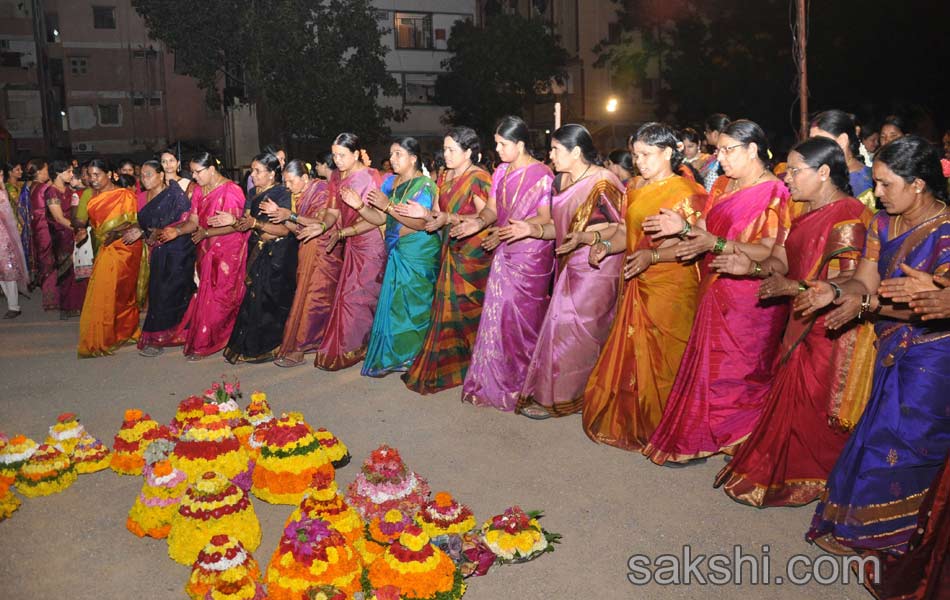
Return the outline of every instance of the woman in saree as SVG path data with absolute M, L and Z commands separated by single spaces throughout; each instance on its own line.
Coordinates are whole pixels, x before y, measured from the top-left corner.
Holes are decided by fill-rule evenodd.
M 556 240 L 557 272 L 551 298 L 525 378 L 516 412 L 533 419 L 542 419 L 575 413 L 581 410 L 585 386 L 608 334 L 614 317 L 623 261 L 622 254 L 607 255 L 618 230 L 623 231 L 624 189 L 618 177 L 596 164 L 597 153 L 588 129 L 576 124 L 568 124 L 555 131 L 552 137 L 550 156 L 559 175 L 554 185 L 550 224 L 535 224 L 536 238 Z
M 18 298 L 20 288 L 26 288 L 29 283 L 29 274 L 21 242 L 13 207 L 7 197 L 7 192 L 5 186 L 0 189 L 0 287 L 7 303 L 7 311 L 3 314 L 3 319 L 12 319 L 21 315 L 21 310 Z M 4 170 L 4 179 L 8 173 Z
M 87 288 L 87 279 L 76 280 L 73 264 L 73 253 L 76 243 L 71 216 L 79 199 L 77 193 L 70 188 L 69 183 L 73 177 L 73 168 L 63 160 L 51 161 L 49 168 L 50 183 L 44 193 L 51 236 L 51 243 L 54 262 L 55 288 L 58 293 L 57 303 L 59 307 L 61 320 L 79 316 L 84 300 Z
M 709 116 L 705 121 L 705 126 L 704 135 L 707 145 L 714 150 L 719 146 L 719 138 L 721 134 L 730 123 L 730 118 L 726 115 L 722 113 L 716 113 Z M 721 175 L 719 173 L 721 165 L 720 157 L 717 152 L 713 151 L 705 162 L 700 166 L 695 165 L 701 178 L 701 182 L 707 190 L 711 192 L 713 185 Z
M 619 229 L 610 240 L 609 254 L 627 253 L 623 287 L 618 302 L 617 316 L 584 391 L 583 408 L 583 428 L 591 440 L 628 450 L 641 450 L 648 442 L 661 418 L 691 330 L 699 285 L 699 272 L 696 264 L 677 262 L 675 251 L 679 238 L 653 240 L 642 232 L 642 220 L 664 208 L 678 212 L 687 223 L 695 225 L 705 204 L 706 192 L 702 186 L 674 173 L 683 159 L 674 130 L 665 124 L 646 123 L 635 134 L 634 151 L 643 186 L 637 189 L 629 188 L 626 193 L 625 231 Z
M 236 219 L 232 213 L 221 211 L 209 220 L 209 224 L 216 227 L 230 226 L 239 231 L 251 231 L 248 247 L 245 276 L 246 290 L 230 337 L 224 352 L 225 359 L 232 364 L 240 362 L 259 363 L 273 360 L 282 340 L 284 327 L 292 305 L 296 288 L 297 240 L 286 225 L 271 223 L 261 208 L 262 204 L 269 201 L 282 208 L 291 208 L 291 192 L 283 185 L 281 164 L 275 154 L 261 153 L 251 161 L 251 174 L 254 184 L 242 219 Z
M 245 197 L 241 188 L 221 174 L 218 161 L 207 152 L 202 152 L 190 160 L 190 169 L 197 186 L 192 197 L 192 210 L 190 219 L 196 228 L 190 239 L 196 247 L 196 270 L 199 284 L 182 321 L 184 332 L 184 353 L 189 361 L 196 361 L 222 350 L 230 337 L 245 293 L 245 269 L 247 254 L 248 233 L 229 226 L 213 226 L 211 219 L 225 212 L 237 220 L 243 215 Z
M 788 189 L 768 169 L 768 142 L 761 128 L 751 121 L 741 120 L 730 123 L 718 137 L 717 157 L 727 176 L 717 182 L 697 225 L 689 227 L 680 214 L 666 209 L 644 220 L 644 231 L 653 235 L 689 237 L 676 247 L 677 258 L 686 261 L 703 255 L 698 306 L 687 346 L 660 422 L 643 453 L 655 463 L 683 463 L 722 452 L 731 453 L 755 428 L 773 377 L 775 359 L 787 317 L 787 301 L 781 300 L 760 301 L 758 273 L 737 277 L 719 274 L 710 264 L 717 255 L 743 252 L 756 261 L 766 260 L 775 244 L 784 245 L 789 225 Z
M 59 294 L 56 281 L 55 259 L 53 249 L 52 235 L 46 208 L 45 192 L 50 180 L 48 163 L 42 159 L 32 159 L 27 163 L 26 179 L 29 183 L 28 196 L 29 203 L 30 245 L 33 259 L 31 263 L 33 286 L 41 289 L 44 310 L 50 311 L 59 309 Z
M 139 306 L 137 300 L 138 279 L 143 250 L 141 240 L 126 244 L 122 235 L 137 222 L 135 194 L 130 190 L 116 187 L 110 167 L 101 158 L 90 161 L 89 176 L 96 194 L 88 203 L 88 223 L 98 241 L 99 251 L 95 259 L 80 318 L 78 353 L 80 358 L 108 355 L 124 344 L 138 337 L 139 330 Z
M 147 292 L 148 309 L 138 342 L 139 354 L 146 357 L 160 356 L 166 347 L 183 345 L 184 341 L 182 323 L 194 291 L 195 247 L 189 237 L 198 227 L 191 218 L 192 206 L 184 191 L 172 182 L 167 182 L 161 164 L 154 159 L 141 164 L 140 179 L 146 203 L 138 213 L 138 223 L 123 236 L 127 243 L 142 239 L 148 248 L 149 276 Z
M 24 185 L 23 179 L 23 167 L 18 163 L 12 163 L 8 162 L 3 164 L 4 184 L 5 189 L 17 226 L 18 234 L 22 232 L 23 224 L 18 211 L 18 201 L 19 195 Z
M 850 397 L 843 388 L 849 374 L 855 367 L 853 349 L 862 325 L 842 331 L 829 331 L 819 312 L 806 317 L 792 312 L 782 342 L 774 381 L 765 399 L 762 414 L 755 428 L 715 480 L 733 500 L 758 507 L 803 505 L 816 500 L 849 435 L 838 426 L 838 416 L 853 402 L 863 404 L 867 397 L 866 387 Z M 763 280 L 757 293 L 761 299 L 795 297 L 807 290 L 806 280 L 844 282 L 852 276 L 859 259 L 871 213 L 862 203 L 851 196 L 845 155 L 834 140 L 816 136 L 796 145 L 789 154 L 786 178 L 793 200 L 807 204 L 804 213 L 793 221 L 785 245 L 774 244 L 769 258 L 755 263 L 745 254 L 720 255 L 710 265 L 720 272 L 742 277 L 756 270 Z
M 448 131 L 443 143 L 443 154 L 446 165 L 445 177 L 439 182 L 438 201 L 430 210 L 415 201 L 395 205 L 393 209 L 398 216 L 422 218 L 428 232 L 441 232 L 442 247 L 439 261 L 440 267 L 431 308 L 431 323 L 421 348 L 403 379 L 408 388 L 422 394 L 433 393 L 461 385 L 468 367 L 481 315 L 491 258 L 482 246 L 489 234 L 487 229 L 495 220 L 495 212 L 487 203 L 492 177 L 474 162 L 480 153 L 479 138 L 473 129 L 460 127 Z
M 844 153 L 846 158 L 852 196 L 862 202 L 872 211 L 877 211 L 876 201 L 871 170 L 863 161 L 860 156 L 860 142 L 858 136 L 858 127 L 854 116 L 841 110 L 828 110 L 818 114 L 811 120 L 809 135 L 813 137 L 825 137 L 835 140 Z
M 510 116 L 503 118 L 494 134 L 495 148 L 502 162 L 494 172 L 486 207 L 480 214 L 496 215 L 493 227 L 482 246 L 492 253 L 491 266 L 470 365 L 463 382 L 462 400 L 478 406 L 490 406 L 507 412 L 514 411 L 550 298 L 549 291 L 554 268 L 553 241 L 536 238 L 539 225 L 550 222 L 550 208 L 553 174 L 547 166 L 533 158 L 529 150 L 530 134 L 526 123 L 518 117 Z
M 314 352 L 322 341 L 342 265 L 342 247 L 337 244 L 330 253 L 317 238 L 327 232 L 325 218 L 330 199 L 328 181 L 334 165 L 328 152 L 324 164 L 317 163 L 317 173 L 321 178 L 312 178 L 306 165 L 301 160 L 292 160 L 287 164 L 283 174 L 285 183 L 291 193 L 294 206 L 290 208 L 280 207 L 272 201 L 262 202 L 261 209 L 273 223 L 285 223 L 298 238 L 297 284 L 293 303 L 284 328 L 283 338 L 274 363 L 280 367 L 302 366 L 305 353 Z
M 180 172 L 180 161 L 178 155 L 175 150 L 171 148 L 167 148 L 160 153 L 159 159 L 165 182 L 169 184 L 176 183 L 186 195 L 190 198 L 197 184 L 191 180 L 182 176 Z
M 910 134 L 881 148 L 873 165 L 876 193 L 885 208 L 876 214 L 869 229 L 863 255 L 854 277 L 843 283 L 810 283 L 810 291 L 796 299 L 796 308 L 807 315 L 833 303 L 837 306 L 825 315 L 825 326 L 836 331 L 866 313 L 876 314 L 877 352 L 871 394 L 863 415 L 830 473 L 806 537 L 827 551 L 835 553 L 874 551 L 896 555 L 906 553 L 910 537 L 915 532 L 917 512 L 950 450 L 950 341 L 945 321 L 921 321 L 909 304 L 919 292 L 936 290 L 935 276 L 946 277 L 950 264 L 950 213 L 946 208 L 947 190 L 938 150 L 924 139 Z
M 432 208 L 437 193 L 434 183 L 420 171 L 419 146 L 415 138 L 405 137 L 391 144 L 390 160 L 394 173 L 384 179 L 381 189 L 369 192 L 367 204 L 353 191 L 345 191 L 342 196 L 343 201 L 369 223 L 379 226 L 385 223 L 385 240 L 388 256 L 377 307 L 371 330 L 365 359 L 361 373 L 365 376 L 380 377 L 392 372 L 407 370 L 420 348 L 430 324 L 430 314 L 435 282 L 439 269 L 440 237 L 425 230 L 425 219 L 401 216 L 393 208 L 411 200 L 427 210 Z
M 340 133 L 331 148 L 336 168 L 329 182 L 330 203 L 325 218 L 327 234 L 326 252 L 332 252 L 338 243 L 344 242 L 343 262 L 324 335 L 315 359 L 315 366 L 325 370 L 339 370 L 360 362 L 366 355 L 368 341 L 376 310 L 386 258 L 386 247 L 381 233 L 377 225 L 366 220 L 361 214 L 340 198 L 350 189 L 364 204 L 368 202 L 372 191 L 378 191 L 381 180 L 378 171 L 367 166 L 368 160 L 363 158 L 358 137 L 351 133 Z

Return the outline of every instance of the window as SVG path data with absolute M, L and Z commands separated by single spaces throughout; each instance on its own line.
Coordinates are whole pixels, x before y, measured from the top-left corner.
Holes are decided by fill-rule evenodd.
M 396 49 L 432 49 L 432 15 L 420 13 L 406 13 L 396 12 L 395 19 Z
M 151 94 L 139 93 L 134 93 L 132 97 L 132 103 L 134 107 L 146 107 L 144 106 L 158 107 L 162 106 L 162 92 L 152 92 Z
M 434 104 L 435 87 L 436 75 L 430 74 L 404 74 L 404 92 L 405 104 L 409 105 L 414 104 Z
M 70 57 L 69 59 L 70 71 L 72 75 L 85 75 L 88 71 L 88 61 L 87 57 Z
M 99 126 L 121 126 L 121 110 L 119 104 L 99 104 L 98 107 Z
M 641 97 L 644 102 L 654 102 L 658 101 L 659 89 L 659 80 L 656 78 L 646 78 L 642 80 L 641 89 Z
M 99 29 L 116 29 L 116 23 L 115 6 L 92 6 L 93 12 L 94 28 Z

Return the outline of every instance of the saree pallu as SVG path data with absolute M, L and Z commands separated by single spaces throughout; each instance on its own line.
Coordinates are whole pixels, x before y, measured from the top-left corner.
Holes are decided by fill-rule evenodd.
M 616 318 L 584 391 L 583 410 L 583 428 L 593 441 L 629 450 L 640 450 L 647 444 L 661 418 L 685 348 L 693 321 L 699 284 L 699 272 L 696 263 L 663 262 L 652 265 L 639 275 L 622 284 Z M 659 247 L 642 230 L 642 221 L 664 208 L 676 211 L 691 224 L 696 224 L 706 200 L 706 191 L 701 185 L 682 177 L 675 176 L 637 189 L 628 189 L 626 221 L 628 253 Z
M 73 311 L 78 312 L 82 308 L 87 288 L 87 279 L 76 281 L 73 263 L 73 252 L 75 248 L 75 239 L 72 227 L 64 227 L 47 213 L 51 236 L 52 251 L 54 260 L 55 282 L 55 288 L 58 294 L 57 305 L 61 311 Z M 64 194 L 51 185 L 45 190 L 45 200 L 47 204 L 58 203 L 65 219 L 71 220 L 73 211 L 72 198 L 76 193 L 67 188 Z
M 196 269 L 198 277 L 198 288 L 191 300 L 182 322 L 184 330 L 184 355 L 207 356 L 222 350 L 231 336 L 236 318 L 246 290 L 245 273 L 247 254 L 248 232 L 235 232 L 203 239 L 196 249 Z M 198 215 L 200 228 L 209 229 L 208 219 L 221 210 L 239 218 L 243 215 L 245 199 L 242 189 L 232 182 L 228 181 L 205 195 L 201 187 L 196 188 L 192 200 L 193 209 Z
M 865 166 L 862 170 L 849 172 L 849 182 L 852 189 L 853 196 L 864 204 L 869 210 L 873 212 L 877 210 L 877 200 L 874 194 L 874 184 L 871 169 Z
M 31 282 L 32 280 L 35 267 L 31 240 L 32 236 L 31 231 L 32 231 L 30 197 L 30 184 L 24 183 L 21 188 L 20 193 L 17 199 L 17 206 L 16 210 L 18 222 L 22 226 L 20 233 L 21 244 L 30 275 Z
M 578 412 L 582 406 L 584 390 L 613 322 L 624 257 L 620 254 L 608 255 L 596 269 L 588 263 L 589 247 L 582 245 L 561 259 L 551 298 L 525 378 L 518 404 L 519 409 L 534 403 L 543 408 L 552 416 L 561 416 Z M 569 233 L 583 231 L 596 219 L 602 222 L 622 222 L 625 209 L 622 183 L 611 173 L 602 169 L 597 173 L 580 180 L 552 198 L 552 216 L 556 233 L 556 245 L 562 244 Z
M 442 231 L 441 266 L 435 285 L 435 293 L 431 308 L 431 323 L 420 351 L 413 361 L 408 371 L 402 378 L 408 388 L 418 393 L 427 394 L 462 385 L 468 368 L 481 314 L 492 256 L 481 247 L 488 234 L 488 229 L 463 239 L 452 239 L 446 226 Z M 484 170 L 474 169 L 449 185 L 440 186 L 438 197 L 441 211 L 463 215 L 477 214 L 475 199 L 487 200 L 491 185 L 491 177 Z
M 20 191 L 23 186 L 22 184 L 18 185 L 8 182 L 4 184 L 7 200 L 11 208 L 17 230 L 17 237 L 19 237 L 23 227 L 23 222 L 21 219 L 18 208 L 18 202 Z
M 688 343 L 662 418 L 643 453 L 658 465 L 668 461 L 682 462 L 722 452 L 731 453 L 751 432 L 759 418 L 773 377 L 775 361 L 788 313 L 788 302 L 782 299 L 760 302 L 757 295 L 761 280 L 719 275 L 708 265 L 714 257 L 707 254 L 702 263 L 699 301 Z M 706 210 L 707 230 L 714 235 L 745 243 L 755 243 L 765 238 L 775 239 L 777 244 L 784 244 L 789 224 L 788 191 L 780 181 L 768 181 L 742 190 L 720 199 L 721 184 L 715 186 Z
M 135 195 L 128 189 L 116 189 L 96 195 L 88 204 L 88 216 L 94 235 L 99 240 L 99 252 L 96 256 L 80 318 L 78 354 L 81 358 L 112 354 L 118 347 L 137 337 L 139 325 L 139 308 L 136 296 L 142 253 L 142 240 L 127 246 L 120 238 L 105 245 L 106 234 L 136 223 Z
M 183 320 L 195 289 L 194 279 L 195 267 L 195 247 L 189 235 L 180 235 L 170 242 L 149 245 L 148 309 L 138 344 L 138 348 L 175 346 L 184 344 Z M 185 223 L 191 215 L 191 202 L 179 186 L 173 183 L 146 204 L 138 213 L 138 222 L 145 238 L 164 228 Z
M 365 376 L 379 377 L 395 371 L 405 371 L 419 351 L 429 326 L 434 287 L 439 268 L 440 236 L 423 231 L 417 231 L 401 236 L 403 225 L 393 217 L 387 215 L 385 240 L 388 256 L 378 304 L 372 326 L 366 355 L 361 374 Z M 393 189 L 395 176 L 391 175 L 382 183 L 381 190 L 396 204 L 402 204 L 411 199 L 426 208 L 431 208 L 436 195 L 435 185 L 428 177 L 419 176 Z
M 550 299 L 550 287 L 554 269 L 553 241 L 526 238 L 512 242 L 503 242 L 494 250 L 477 333 L 469 367 L 464 379 L 462 400 L 478 406 L 490 406 L 510 413 L 515 408 Z M 512 171 L 509 164 L 504 163 L 494 172 L 490 194 L 495 199 L 497 212 L 496 227 L 504 227 L 512 220 L 525 220 L 535 216 L 540 205 L 550 205 L 553 174 L 543 163 L 534 163 Z
M 282 342 L 277 356 L 285 356 L 292 353 L 304 353 L 316 350 L 323 338 L 325 328 L 329 318 L 333 299 L 338 282 L 343 259 L 342 245 L 337 243 L 332 252 L 326 252 L 326 235 L 298 244 L 297 283 L 293 303 L 285 326 Z M 312 182 L 301 199 L 297 212 L 305 217 L 316 217 L 319 211 L 328 207 L 329 193 L 328 183 L 322 180 Z M 336 229 L 335 224 L 327 233 Z
M 245 282 L 247 287 L 232 333 L 224 352 L 224 358 L 233 364 L 240 362 L 263 362 L 273 359 L 282 340 L 284 327 L 292 305 L 296 288 L 297 252 L 297 239 L 292 235 L 267 239 L 262 231 L 252 230 L 248 246 L 247 270 Z M 260 204 L 268 198 L 282 208 L 291 209 L 291 195 L 285 186 L 278 185 L 259 193 L 255 193 L 251 200 L 250 215 L 255 218 L 261 217 Z
M 718 474 L 715 484 L 736 501 L 755 506 L 799 506 L 816 500 L 823 489 L 827 477 L 847 440 L 847 433 L 837 426 L 834 417 L 840 404 L 837 391 L 844 376 L 856 366 L 852 358 L 859 331 L 869 328 L 869 324 L 858 324 L 839 332 L 828 331 L 824 325 L 824 310 L 808 317 L 792 314 L 784 337 L 774 382 L 765 399 L 761 417 L 748 439 L 740 446 L 732 460 Z M 843 260 L 855 265 L 860 258 L 871 213 L 854 198 L 845 198 L 805 214 L 794 221 L 785 245 L 789 268 L 786 277 L 791 280 L 828 280 L 830 265 Z
M 875 327 L 879 340 L 871 395 L 864 413 L 830 474 L 807 537 L 822 546 L 843 545 L 860 551 L 870 550 L 899 555 L 907 550 L 909 540 L 915 529 L 917 513 L 950 448 L 950 334 L 943 323 L 935 322 L 934 330 L 920 322 L 903 322 L 880 317 Z M 901 263 L 929 273 L 945 275 L 950 267 L 950 215 L 942 214 L 892 239 L 887 235 L 894 220 L 881 210 L 872 222 L 865 247 L 865 258 L 877 262 L 881 280 L 902 276 Z
M 356 364 L 366 356 L 367 343 L 380 293 L 381 283 L 386 262 L 386 248 L 380 231 L 374 228 L 360 235 L 340 240 L 343 245 L 343 262 L 323 340 L 317 351 L 314 366 L 326 370 L 339 370 Z M 349 175 L 346 180 L 341 180 L 339 171 L 333 171 L 329 182 L 331 199 L 340 210 L 339 226 L 343 228 L 351 226 L 361 220 L 360 216 L 339 198 L 340 188 L 345 187 L 352 189 L 367 203 L 369 190 L 379 189 L 380 177 L 376 169 L 364 168 Z
M 29 194 L 31 233 L 31 245 L 33 256 L 33 284 L 42 289 L 43 310 L 59 310 L 59 291 L 57 286 L 56 267 L 51 228 L 47 214 L 46 201 L 46 189 L 51 187 L 49 183 L 35 184 L 31 186 Z
M 20 234 L 12 208 L 7 199 L 5 190 L 0 189 L 0 214 L 0 281 L 13 281 L 25 289 L 29 283 L 29 273 L 21 243 Z

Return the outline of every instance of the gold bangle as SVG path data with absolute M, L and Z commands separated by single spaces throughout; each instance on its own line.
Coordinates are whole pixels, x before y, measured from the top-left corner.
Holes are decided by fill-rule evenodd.
M 654 265 L 658 263 L 660 259 L 659 250 L 655 248 L 651 250 L 651 265 Z
M 539 239 L 543 239 L 544 231 L 544 226 L 541 224 L 536 224 L 539 228 L 539 233 L 537 237 Z
M 361 202 L 361 203 L 359 207 L 354 209 L 356 212 L 359 212 L 363 210 L 366 206 L 365 202 Z
M 594 239 L 589 245 L 593 246 L 602 241 L 602 236 L 600 230 L 593 231 L 594 235 Z

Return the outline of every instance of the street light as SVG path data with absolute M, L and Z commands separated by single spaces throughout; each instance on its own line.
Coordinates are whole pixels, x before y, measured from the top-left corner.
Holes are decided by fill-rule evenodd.
M 606 107 L 606 111 L 610 113 L 616 112 L 618 107 L 618 102 L 619 102 L 617 98 L 612 96 L 607 100 Z

